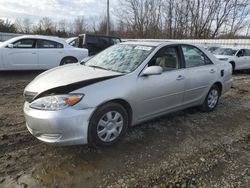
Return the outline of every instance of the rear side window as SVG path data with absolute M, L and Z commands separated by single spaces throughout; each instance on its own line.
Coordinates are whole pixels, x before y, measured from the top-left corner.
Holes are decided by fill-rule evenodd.
M 202 66 L 206 65 L 213 64 L 209 58 L 200 50 L 197 48 L 193 46 L 183 45 L 182 48 L 183 53 L 185 61 L 186 68 Z
M 98 42 L 98 38 L 93 36 L 88 36 L 87 34 L 86 39 L 86 43 L 89 44 L 97 44 Z
M 60 43 L 48 40 L 38 40 L 37 45 L 38 48 L 63 48 L 63 45 Z
M 110 43 L 109 38 L 105 37 L 99 37 L 99 41 L 101 45 L 108 46 Z
M 250 56 L 250 50 L 248 49 L 246 49 L 245 52 L 245 56 Z
M 24 39 L 17 41 L 13 43 L 13 48 L 34 48 L 35 46 L 35 40 L 33 39 Z

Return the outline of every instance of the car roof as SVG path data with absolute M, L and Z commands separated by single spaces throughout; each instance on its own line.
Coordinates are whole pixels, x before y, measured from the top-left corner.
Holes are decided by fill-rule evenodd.
M 111 38 L 122 39 L 120 37 L 108 35 L 92 34 L 87 34 L 89 33 L 85 34 L 79 34 L 79 36 L 85 36 L 85 35 L 97 37 L 104 37 Z
M 64 40 L 58 37 L 49 36 L 37 35 L 21 35 L 23 36 L 19 36 L 11 39 L 15 39 L 15 40 L 27 38 L 28 39 L 37 39 L 52 40 L 56 42 L 65 43 L 66 43 Z
M 120 44 L 129 44 L 138 45 L 149 46 L 153 46 L 155 47 L 163 45 L 179 44 L 178 42 L 164 41 L 126 41 L 128 42 L 124 42 Z

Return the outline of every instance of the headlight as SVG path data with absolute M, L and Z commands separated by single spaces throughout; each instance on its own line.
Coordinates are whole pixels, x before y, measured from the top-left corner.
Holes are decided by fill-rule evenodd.
M 71 94 L 73 95 L 60 95 L 48 96 L 40 98 L 32 102 L 30 105 L 31 108 L 42 110 L 46 110 L 55 111 L 64 109 L 70 106 L 72 106 L 76 104 L 82 99 L 84 95 L 77 95 Z
M 227 61 L 229 59 L 227 58 L 219 58 L 219 60 L 223 61 Z

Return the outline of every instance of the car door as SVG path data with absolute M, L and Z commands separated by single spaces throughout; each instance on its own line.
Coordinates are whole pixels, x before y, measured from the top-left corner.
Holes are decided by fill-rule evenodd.
M 185 86 L 184 105 L 199 104 L 208 91 L 209 89 L 215 81 L 216 79 L 217 69 L 216 65 L 212 63 L 212 62 L 206 55 L 206 54 L 196 47 L 195 46 L 187 45 L 182 45 L 182 50 L 185 63 L 185 73 L 186 77 L 185 82 Z
M 163 69 L 163 73 L 159 75 L 144 76 L 140 75 L 137 81 L 137 92 L 137 96 L 140 105 L 137 106 L 139 114 L 138 121 L 159 115 L 169 110 L 174 109 L 182 105 L 183 98 L 184 94 L 185 72 L 182 67 L 180 55 L 180 50 L 178 46 L 170 46 L 168 47 L 164 47 L 158 51 L 148 64 L 147 66 L 161 66 Z
M 49 40 L 39 39 L 38 41 L 37 39 L 38 57 L 38 63 L 40 68 L 43 69 L 49 69 L 60 65 L 60 63 L 64 56 L 64 51 L 63 44 L 53 41 Z
M 39 69 L 38 64 L 38 53 L 36 47 L 35 49 L 36 40 L 34 39 L 25 38 L 17 41 L 13 42 L 13 47 L 9 48 L 9 47 L 4 48 L 3 53 L 3 59 L 5 66 L 7 69 L 16 70 L 24 70 Z
M 237 52 L 235 62 L 236 60 L 236 68 L 237 70 L 244 69 L 248 69 L 249 67 L 249 63 L 250 65 L 249 61 L 249 57 L 247 55 L 247 51 L 245 49 L 241 49 Z

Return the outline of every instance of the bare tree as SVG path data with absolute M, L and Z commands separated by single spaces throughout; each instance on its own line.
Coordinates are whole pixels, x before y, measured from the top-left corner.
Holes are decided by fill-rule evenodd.
M 249 16 L 249 11 L 250 7 L 249 0 L 174 0 L 170 0 L 166 1 L 160 0 L 120 0 L 121 7 L 118 14 L 119 24 L 122 23 L 125 30 L 124 32 L 130 33 L 131 36 L 141 38 L 149 37 L 152 38 L 158 37 L 171 38 L 215 38 L 225 33 L 230 33 L 234 36 L 239 31 L 246 28 L 247 16 Z
M 231 16 L 231 21 L 229 21 L 231 26 L 230 27 L 230 34 L 234 36 L 238 31 L 242 29 L 246 26 L 247 26 L 247 21 L 249 22 L 249 20 L 247 20 L 247 16 L 250 14 L 250 7 L 248 6 L 250 2 L 248 1 L 250 0 L 241 0 L 243 1 L 238 0 L 234 0 L 234 4 L 233 9 Z
M 84 17 L 83 16 L 81 17 L 77 17 L 74 21 L 74 25 L 73 23 L 75 31 L 73 32 L 77 35 L 78 35 L 86 32 L 87 26 L 86 22 Z
M 120 19 L 125 20 L 122 22 L 126 24 L 127 31 L 128 30 L 134 30 L 135 32 L 135 36 L 140 38 L 152 36 L 153 31 L 156 32 L 160 29 L 160 27 L 162 0 L 122 0 L 124 1 L 120 1 L 121 9 L 117 14 Z
M 16 19 L 14 24 L 17 29 L 17 31 L 21 33 L 25 33 L 28 34 L 32 32 L 31 27 L 32 29 L 32 24 L 29 18 L 24 18 L 26 19 Z

